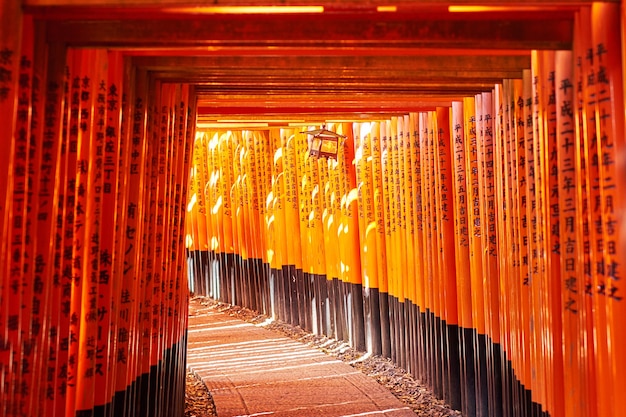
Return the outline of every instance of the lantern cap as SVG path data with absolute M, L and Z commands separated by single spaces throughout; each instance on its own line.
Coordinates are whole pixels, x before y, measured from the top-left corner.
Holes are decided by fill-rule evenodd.
M 321 129 L 309 130 L 311 131 L 304 131 L 300 133 L 305 133 L 316 137 L 329 138 L 341 138 L 345 139 L 347 137 L 344 135 L 342 135 L 332 131 L 326 129 L 324 124 Z

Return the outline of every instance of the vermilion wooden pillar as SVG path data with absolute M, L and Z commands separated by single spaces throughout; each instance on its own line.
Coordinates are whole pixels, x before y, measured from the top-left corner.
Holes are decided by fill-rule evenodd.
M 3 145 L 4 151 L 0 153 L 0 199 L 0 224 L 2 228 L 2 236 L 6 236 L 9 222 L 8 215 L 10 207 L 12 160 L 12 141 L 17 101 L 17 91 L 19 68 L 19 56 L 21 47 L 22 19 L 21 2 L 17 0 L 0 1 L 0 136 Z M 0 244 L 0 263 L 4 268 L 7 264 L 6 259 L 7 239 L 1 239 Z M 3 271 L 2 277 L 8 276 Z M 5 284 L 1 281 L 0 286 Z M 2 317 L 0 312 L 0 321 Z

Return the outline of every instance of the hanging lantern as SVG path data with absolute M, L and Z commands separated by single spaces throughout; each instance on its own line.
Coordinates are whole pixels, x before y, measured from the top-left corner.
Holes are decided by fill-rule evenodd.
M 337 159 L 338 150 L 340 145 L 343 145 L 343 140 L 347 137 L 326 129 L 323 125 L 321 129 L 302 132 L 312 136 L 309 141 L 309 152 L 310 156 L 318 158 L 320 157 L 325 158 Z

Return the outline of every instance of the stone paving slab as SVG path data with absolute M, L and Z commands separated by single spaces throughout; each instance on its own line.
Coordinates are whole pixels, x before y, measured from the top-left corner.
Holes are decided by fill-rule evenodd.
M 218 417 L 270 416 L 277 417 L 311 417 L 315 416 L 344 417 L 371 416 L 414 417 L 415 413 L 374 380 L 348 365 L 311 347 L 265 328 L 231 317 L 211 306 L 204 306 L 192 299 L 190 308 L 194 313 L 189 316 L 188 367 L 202 379 L 211 393 L 216 407 Z

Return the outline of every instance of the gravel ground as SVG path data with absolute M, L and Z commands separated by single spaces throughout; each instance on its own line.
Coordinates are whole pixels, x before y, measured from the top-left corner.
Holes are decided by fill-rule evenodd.
M 216 416 L 215 407 L 211 394 L 205 384 L 194 374 L 188 371 L 187 373 L 186 380 L 185 417 L 211 417 Z
M 396 366 L 389 359 L 378 356 L 368 356 L 363 352 L 359 352 L 353 349 L 345 342 L 309 333 L 298 327 L 279 321 L 273 321 L 268 324 L 263 324 L 265 328 L 279 332 L 291 338 L 316 348 L 347 363 L 376 380 L 416 413 L 420 417 L 461 417 L 461 412 L 452 409 L 441 400 L 437 399 L 428 388 L 415 379 L 403 369 Z M 187 379 L 185 417 L 216 417 L 213 401 L 207 387 L 194 375 L 188 372 Z M 194 297 L 193 301 L 200 304 L 213 306 L 218 310 L 240 319 L 256 324 L 267 323 L 267 317 L 248 309 L 218 302 L 206 297 Z

